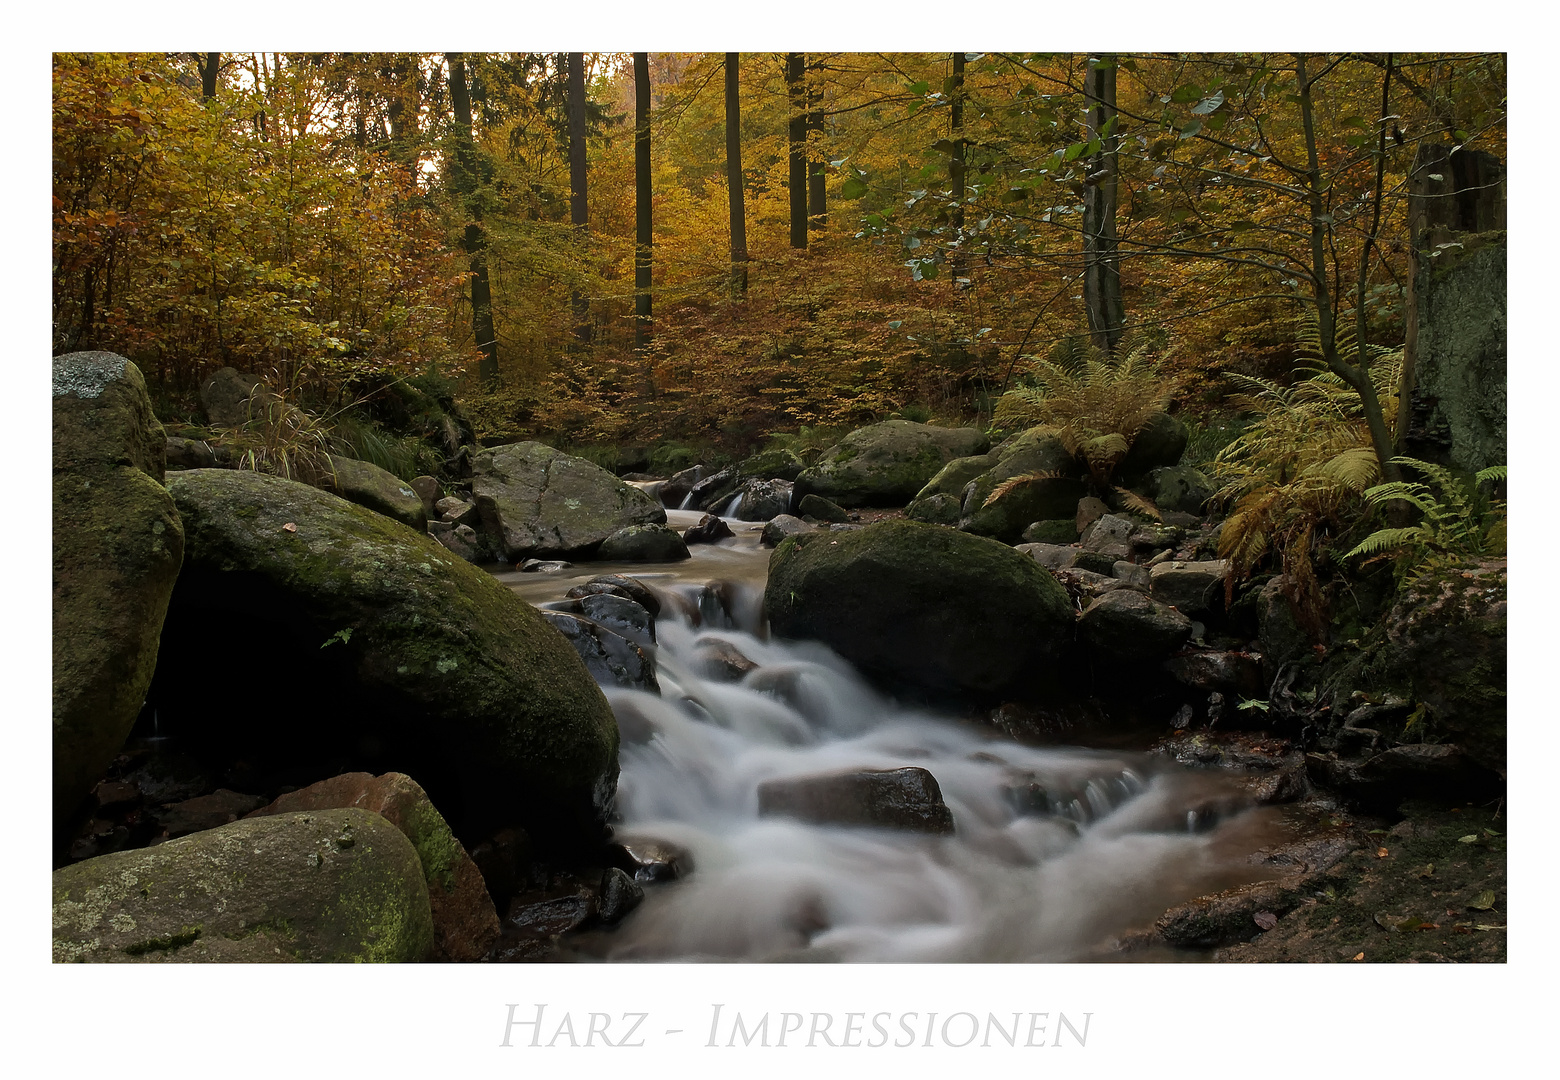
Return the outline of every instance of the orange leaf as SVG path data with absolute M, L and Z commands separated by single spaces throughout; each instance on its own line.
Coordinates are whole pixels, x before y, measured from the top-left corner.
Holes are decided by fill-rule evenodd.
M 1365 954 L 1363 951 L 1355 955 L 1352 959 L 1356 961 L 1364 960 Z
M 1389 852 L 1387 848 L 1383 847 L 1377 848 L 1376 856 L 1379 858 L 1385 858 L 1389 856 Z
M 297 528 L 296 524 L 292 522 L 287 522 L 282 527 L 283 530 L 291 533 L 297 533 Z

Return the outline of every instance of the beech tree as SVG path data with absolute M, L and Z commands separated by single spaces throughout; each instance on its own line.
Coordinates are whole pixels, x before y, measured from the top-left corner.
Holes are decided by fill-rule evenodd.
M 584 81 L 584 55 L 576 52 L 567 54 L 567 102 L 570 192 L 570 222 L 576 230 L 587 233 L 589 225 L 586 130 L 586 97 Z M 584 341 L 590 337 L 589 302 L 577 288 L 571 291 L 571 302 L 577 327 L 577 336 Z
M 487 383 L 498 379 L 499 366 L 487 256 L 487 236 L 483 228 L 478 190 L 482 180 L 473 139 L 471 102 L 463 53 L 451 53 L 447 55 L 451 101 L 454 117 L 454 144 L 451 159 L 451 184 L 455 192 L 461 197 L 467 220 L 462 234 L 464 249 L 471 262 L 470 294 L 472 331 L 476 346 L 482 355 L 478 373 L 480 381 Z
M 635 211 L 636 230 L 635 263 L 635 350 L 643 354 L 649 339 L 652 310 L 652 272 L 651 253 L 653 241 L 652 214 L 650 119 L 650 84 L 647 53 L 633 53 L 635 98 Z
M 805 56 L 800 53 L 785 53 L 785 75 L 789 105 L 788 134 L 789 153 L 790 241 L 792 248 L 807 248 L 808 203 L 807 174 L 807 94 L 805 82 Z
M 742 170 L 739 76 L 739 53 L 725 53 L 724 66 L 724 105 L 727 183 L 729 198 L 731 269 L 733 291 L 739 296 L 747 290 L 747 266 L 748 258 Z

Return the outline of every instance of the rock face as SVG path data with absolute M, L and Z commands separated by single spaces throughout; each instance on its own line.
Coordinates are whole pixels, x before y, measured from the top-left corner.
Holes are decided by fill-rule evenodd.
M 771 556 L 765 604 L 773 633 L 783 637 L 820 639 L 870 675 L 937 691 L 966 691 L 983 697 L 1015 692 L 1044 679 L 1058 654 L 1072 640 L 1073 612 L 1062 586 L 1031 558 L 997 542 L 934 525 L 902 520 L 880 522 L 852 532 L 816 532 L 784 540 Z
M 890 420 L 851 432 L 839 444 L 825 452 L 818 463 L 798 474 L 793 492 L 797 501 L 809 494 L 818 494 L 844 507 L 905 505 L 952 459 L 982 453 L 990 442 L 984 434 L 973 428 L 948 429 L 901 420 Z
M 152 411 L 139 370 L 123 357 L 107 352 L 82 352 L 56 357 L 53 362 L 53 794 L 56 825 L 68 816 L 101 776 L 131 730 L 153 676 L 164 619 L 184 552 L 184 534 L 179 514 L 163 484 L 166 438 Z
M 1191 635 L 1191 622 L 1187 617 L 1141 593 L 1128 588 L 1118 588 L 1105 594 L 1091 604 L 1079 618 L 1079 632 L 1097 653 L 1107 659 L 1133 660 L 1162 659 L 1185 643 Z
M 276 783 L 307 783 L 348 768 L 415 776 L 461 836 L 481 836 L 499 826 L 520 823 L 538 840 L 599 835 L 616 787 L 616 727 L 607 704 L 577 656 L 532 608 L 487 574 L 462 561 L 428 538 L 317 489 L 262 474 L 199 469 L 173 476 L 170 488 L 186 524 L 189 554 L 172 602 L 153 693 L 166 732 L 197 758 L 225 767 L 238 759 Z M 213 626 L 238 627 L 254 648 L 210 648 Z
M 614 532 L 633 525 L 666 524 L 665 510 L 643 492 L 590 463 L 534 442 L 523 442 L 481 451 L 473 465 L 472 491 L 480 499 L 485 496 L 493 501 L 506 560 L 517 561 L 532 557 L 568 557 L 590 553 Z
M 499 936 L 498 916 L 480 872 L 418 783 L 400 772 L 376 777 L 366 773 L 347 773 L 282 796 L 249 816 L 254 819 L 292 813 L 356 808 L 376 813 L 398 829 L 412 845 L 421 866 L 431 908 L 433 945 L 429 959 L 437 961 L 470 962 L 483 958 Z
M 369 462 L 332 455 L 329 459 L 334 474 L 326 476 L 322 486 L 331 492 L 419 531 L 425 528 L 427 517 L 424 501 L 412 487 L 387 471 Z
M 887 770 L 865 770 L 766 781 L 757 787 L 760 816 L 787 816 L 814 823 L 891 828 L 939 834 L 954 833 L 953 815 L 943 802 L 939 785 L 931 773 L 917 766 Z
M 100 856 L 56 871 L 53 876 L 53 955 L 55 962 L 355 962 L 411 962 L 426 959 L 433 943 L 429 898 L 414 845 L 383 817 L 360 809 L 342 809 L 245 820 L 153 847 Z

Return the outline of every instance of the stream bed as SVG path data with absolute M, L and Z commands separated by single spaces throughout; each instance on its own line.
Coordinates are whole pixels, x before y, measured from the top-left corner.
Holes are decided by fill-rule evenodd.
M 1113 943 L 1178 902 L 1260 878 L 1250 856 L 1292 836 L 1278 807 L 1253 807 L 1226 771 L 1192 769 L 1144 751 L 1019 744 L 989 727 L 895 702 L 869 684 L 820 643 L 769 641 L 762 625 L 762 590 L 770 551 L 757 545 L 760 525 L 732 520 L 735 537 L 716 545 L 693 545 L 689 561 L 650 567 L 589 563 L 553 575 L 500 571 L 496 576 L 531 603 L 544 604 L 598 573 L 630 573 L 665 597 L 654 648 L 661 695 L 604 687 L 621 729 L 617 838 L 680 848 L 692 870 L 677 880 L 646 886 L 644 903 L 613 929 L 588 932 L 573 945 L 580 957 L 614 961 L 778 960 L 1011 962 L 1194 958 L 1164 949 L 1119 952 Z M 953 818 L 952 835 L 817 823 L 760 813 L 759 785 L 794 778 L 908 766 L 930 771 Z M 733 652 L 755 665 L 739 678 L 709 657 Z M 669 525 L 680 530 L 696 522 L 699 514 L 669 510 Z

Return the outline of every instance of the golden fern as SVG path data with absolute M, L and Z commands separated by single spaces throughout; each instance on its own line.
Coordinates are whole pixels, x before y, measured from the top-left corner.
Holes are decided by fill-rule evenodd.
M 1504 548 L 1504 503 L 1483 500 L 1479 493 L 1481 484 L 1506 480 L 1507 466 L 1496 466 L 1479 471 L 1469 484 L 1445 467 L 1408 457 L 1397 457 L 1392 462 L 1420 471 L 1431 483 L 1404 480 L 1375 485 L 1363 493 L 1368 506 L 1379 508 L 1394 502 L 1408 503 L 1421 517 L 1416 525 L 1376 530 L 1347 553 L 1346 558 L 1365 557 L 1367 563 L 1381 558 L 1398 558 L 1400 578 L 1412 584 L 1449 566 L 1459 565 Z
M 1063 473 L 1048 470 L 1026 472 L 1009 478 L 997 485 L 982 503 L 982 509 L 991 506 L 1013 491 L 1039 481 L 1061 477 Z

